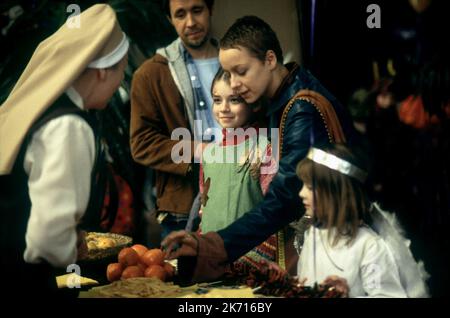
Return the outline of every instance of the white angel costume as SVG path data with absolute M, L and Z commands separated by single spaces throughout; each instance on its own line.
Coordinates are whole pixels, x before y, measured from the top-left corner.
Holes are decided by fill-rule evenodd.
M 328 276 L 335 275 L 346 279 L 349 287 L 349 297 L 400 297 L 418 298 L 429 297 L 426 282 L 428 275 L 424 269 L 423 263 L 415 261 L 410 249 L 410 241 L 404 237 L 404 233 L 393 214 L 382 210 L 377 203 L 373 203 L 371 207 L 372 225 L 361 225 L 354 240 L 347 245 L 348 238 L 340 239 L 334 247 L 331 243 L 334 238 L 334 232 L 329 236 L 327 231 L 335 231 L 311 226 L 304 233 L 304 237 L 299 233 L 296 238 L 295 245 L 300 255 L 298 263 L 298 275 L 300 279 L 307 279 L 306 285 L 312 285 L 323 282 Z M 363 181 L 365 177 L 362 170 L 346 161 L 313 147 L 307 157 L 311 160 L 347 175 Z M 302 247 L 300 242 L 304 242 Z
M 374 222 L 371 227 L 365 225 L 359 228 L 356 238 L 348 246 L 345 239 L 341 239 L 335 246 L 331 245 L 333 234 L 328 240 L 328 230 L 311 227 L 305 232 L 304 242 L 298 263 L 298 275 L 300 279 L 307 278 L 306 285 L 314 285 L 315 282 L 320 283 L 332 274 L 346 279 L 349 287 L 349 297 L 387 297 L 402 298 L 407 297 L 414 298 L 429 297 L 425 282 L 428 276 L 425 271 L 421 262 L 417 263 L 414 259 L 409 247 L 409 241 L 405 239 L 393 215 L 381 210 L 378 205 L 374 204 Z

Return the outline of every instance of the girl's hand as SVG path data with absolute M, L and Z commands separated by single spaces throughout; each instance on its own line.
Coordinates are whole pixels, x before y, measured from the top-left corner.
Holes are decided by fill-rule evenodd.
M 342 296 L 344 298 L 348 298 L 350 288 L 349 287 L 346 279 L 335 275 L 330 275 L 332 276 L 329 276 L 323 281 L 321 285 L 325 285 L 327 286 L 334 287 L 338 293 L 339 292 Z

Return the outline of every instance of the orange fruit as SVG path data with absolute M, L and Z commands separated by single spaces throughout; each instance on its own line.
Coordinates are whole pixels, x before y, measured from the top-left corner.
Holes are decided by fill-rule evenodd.
M 137 264 L 139 260 L 139 256 L 135 250 L 131 248 L 128 247 L 121 250 L 118 256 L 118 260 L 121 265 L 125 268 L 129 266 L 137 265 Z
M 161 280 L 161 281 L 165 281 L 167 274 L 165 270 L 162 266 L 158 265 L 150 265 L 146 270 L 144 274 L 145 277 L 155 277 Z
M 140 261 L 139 261 L 136 266 L 137 266 L 142 269 L 143 273 L 147 268 L 148 266 Z
M 125 268 L 123 272 L 122 273 L 121 278 L 124 279 L 132 278 L 137 277 L 143 277 L 144 275 L 144 271 L 143 273 L 142 269 L 137 266 L 130 266 L 126 268 Z
M 151 249 L 146 252 L 141 258 L 141 262 L 142 262 L 148 266 L 155 265 L 161 265 L 161 267 L 164 263 L 164 252 L 163 252 L 159 249 Z
M 140 244 L 136 244 L 130 247 L 132 248 L 132 249 L 136 251 L 140 258 L 146 251 L 147 253 L 148 249 L 146 246 Z
M 108 281 L 111 282 L 118 280 L 119 280 L 122 274 L 123 269 L 121 264 L 119 263 L 112 263 L 108 265 L 107 269 L 107 273 L 106 273 Z

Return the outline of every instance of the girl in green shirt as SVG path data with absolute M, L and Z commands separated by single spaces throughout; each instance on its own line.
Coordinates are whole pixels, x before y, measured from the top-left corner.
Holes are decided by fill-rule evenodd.
M 239 95 L 235 94 L 230 86 L 229 75 L 220 68 L 212 83 L 213 113 L 222 130 L 221 138 L 206 148 L 203 153 L 200 174 L 201 208 L 200 214 L 201 218 L 200 229 L 202 233 L 219 230 L 226 227 L 262 201 L 269 184 L 276 172 L 276 165 L 271 155 L 271 146 L 264 129 L 260 129 L 258 123 L 258 113 L 261 109 L 260 104 L 247 104 Z M 244 256 L 239 260 L 256 267 L 262 260 L 276 261 L 276 237 L 274 235 Z

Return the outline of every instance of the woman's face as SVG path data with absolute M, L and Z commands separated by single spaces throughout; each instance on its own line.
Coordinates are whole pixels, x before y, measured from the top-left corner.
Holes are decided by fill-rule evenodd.
M 272 97 L 270 96 L 265 96 L 272 81 L 272 72 L 273 66 L 267 61 L 261 61 L 250 53 L 246 48 L 238 46 L 238 48 L 223 49 L 221 48 L 219 52 L 219 60 L 224 70 L 230 73 L 231 87 L 235 93 L 239 95 L 248 103 L 253 103 L 258 100 L 261 96 Z
M 305 183 L 303 183 L 303 187 L 299 193 L 300 198 L 301 198 L 305 208 L 305 214 L 311 216 L 313 216 L 313 211 L 314 205 L 313 194 L 311 185 L 309 185 Z
M 253 115 L 252 107 L 246 104 L 240 96 L 234 93 L 229 84 L 228 84 L 223 80 L 219 80 L 214 84 L 213 93 L 213 112 L 218 123 L 224 128 L 237 128 L 244 127 L 251 122 Z

